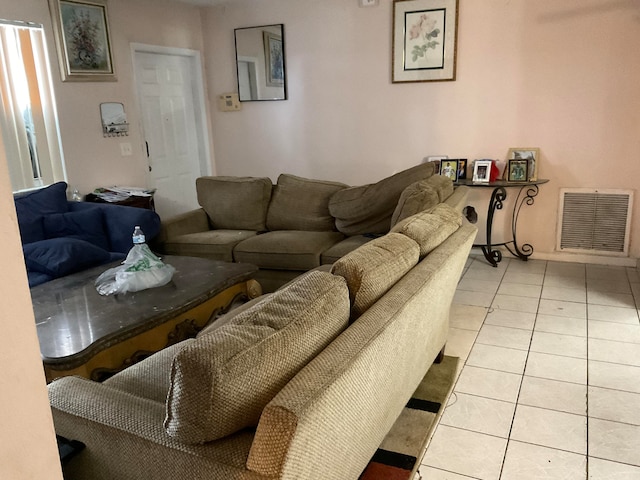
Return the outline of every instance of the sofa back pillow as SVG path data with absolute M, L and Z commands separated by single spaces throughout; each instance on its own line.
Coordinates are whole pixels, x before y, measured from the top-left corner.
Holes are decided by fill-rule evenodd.
M 416 214 L 401 221 L 392 228 L 392 232 L 400 233 L 414 240 L 420 247 L 420 255 L 425 256 L 442 243 L 462 225 L 462 213 L 457 211 L 449 205 L 444 203 L 440 203 L 435 207 L 429 210 Z
M 352 319 L 359 317 L 363 313 L 380 298 L 401 278 L 416 265 L 419 259 L 419 247 L 416 242 L 406 236 L 395 233 L 390 233 L 382 237 L 372 240 L 349 253 L 334 263 L 331 269 L 331 273 L 344 277 L 346 280 L 352 305 Z
M 111 260 L 111 255 L 106 251 L 81 239 L 71 238 L 54 238 L 31 243 L 23 246 L 23 252 L 27 271 L 45 274 L 53 278 L 57 278 L 84 270 L 88 268 L 106 263 Z
M 198 202 L 206 212 L 213 227 L 217 229 L 245 230 L 262 231 L 266 229 L 266 218 L 267 210 L 271 196 L 272 184 L 271 179 L 264 177 L 235 177 L 221 176 L 213 177 L 209 176 L 196 179 L 196 186 Z
M 83 240 L 99 247 L 104 250 L 109 251 L 110 247 L 107 234 L 104 227 L 102 210 L 97 208 L 78 211 L 53 214 L 43 217 L 43 223 L 46 238 L 56 238 L 63 237 Z
M 277 184 L 274 188 L 272 198 L 268 209 L 266 226 L 270 230 L 332 231 L 336 229 L 335 222 L 329 211 L 329 200 L 335 193 L 348 187 L 346 184 L 335 182 L 309 179 L 287 174 L 281 174 L 278 178 Z
M 437 192 L 439 197 L 439 201 L 443 202 L 454 192 L 453 181 L 449 178 L 442 175 L 434 175 L 426 180 Z
M 335 221 L 338 230 L 347 235 L 386 233 L 390 230 L 392 216 L 402 192 L 407 186 L 417 181 L 428 178 L 434 174 L 434 162 L 428 162 L 408 169 L 386 178 L 374 184 L 348 188 L 335 193 L 329 201 L 329 210 Z
M 415 182 L 404 189 L 402 193 L 392 216 L 391 223 L 391 228 L 400 221 L 419 212 L 427 210 L 434 207 L 440 202 L 440 198 L 436 189 L 429 181 L 431 177 L 428 179 Z
M 22 243 L 25 244 L 46 239 L 42 222 L 43 216 L 59 213 L 65 213 L 69 210 L 66 196 L 67 182 L 59 182 L 49 186 L 29 193 L 16 195 L 14 200 Z
M 164 425 L 168 435 L 184 443 L 197 444 L 222 438 L 244 428 L 257 426 L 262 410 L 293 376 L 321 351 L 346 327 L 349 316 L 349 298 L 344 279 L 325 272 L 312 272 L 235 317 L 233 322 L 185 343 L 185 347 L 176 354 L 172 363 L 170 388 L 167 401 L 167 411 Z

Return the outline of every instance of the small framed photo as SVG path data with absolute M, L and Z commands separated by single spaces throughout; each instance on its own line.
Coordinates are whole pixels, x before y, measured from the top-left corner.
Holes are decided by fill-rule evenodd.
M 477 160 L 474 162 L 473 175 L 473 183 L 489 183 L 491 170 L 492 162 L 491 160 Z
M 466 173 L 467 159 L 458 159 L 458 169 L 457 180 L 464 180 L 468 177 L 466 177 Z
M 519 147 L 517 148 L 510 148 L 508 152 L 508 160 L 524 160 L 528 161 L 528 181 L 536 181 L 538 176 L 538 168 L 540 153 L 540 149 L 536 147 Z
M 510 182 L 526 182 L 528 178 L 529 162 L 528 160 L 508 160 L 508 175 L 507 180 Z
M 451 179 L 454 183 L 457 179 L 459 163 L 457 159 L 453 160 L 447 159 L 441 161 L 440 174 L 441 175 Z

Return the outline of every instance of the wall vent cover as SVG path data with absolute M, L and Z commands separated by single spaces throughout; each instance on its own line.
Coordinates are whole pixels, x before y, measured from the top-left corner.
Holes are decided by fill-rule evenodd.
M 631 208 L 634 193 L 630 190 L 560 189 L 560 204 L 558 236 L 558 250 L 566 252 L 589 253 L 604 255 L 623 256 L 628 254 Z

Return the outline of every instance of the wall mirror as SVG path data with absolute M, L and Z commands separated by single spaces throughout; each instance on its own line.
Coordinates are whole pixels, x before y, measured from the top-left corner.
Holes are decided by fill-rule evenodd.
M 278 24 L 254 27 L 234 29 L 235 39 L 239 101 L 287 100 L 287 93 L 285 59 L 284 24 Z

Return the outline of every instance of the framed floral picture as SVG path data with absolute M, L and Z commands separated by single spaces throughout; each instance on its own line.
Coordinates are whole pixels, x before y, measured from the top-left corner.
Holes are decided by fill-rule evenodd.
M 111 39 L 109 31 L 106 0 L 49 0 L 50 9 L 54 26 L 56 44 L 58 52 L 62 81 L 116 81 L 111 48 Z
M 407 82 L 448 81 L 455 80 L 456 68 L 456 44 L 457 34 L 458 0 L 393 0 L 393 28 L 392 83 Z
M 526 160 L 528 163 L 528 181 L 536 181 L 538 176 L 538 168 L 540 153 L 540 149 L 536 147 L 520 147 L 518 148 L 510 148 L 508 152 L 508 160 Z
M 274 33 L 267 31 L 263 32 L 265 54 L 266 72 L 266 82 L 267 86 L 271 86 L 280 87 L 284 85 L 284 55 L 282 37 Z

